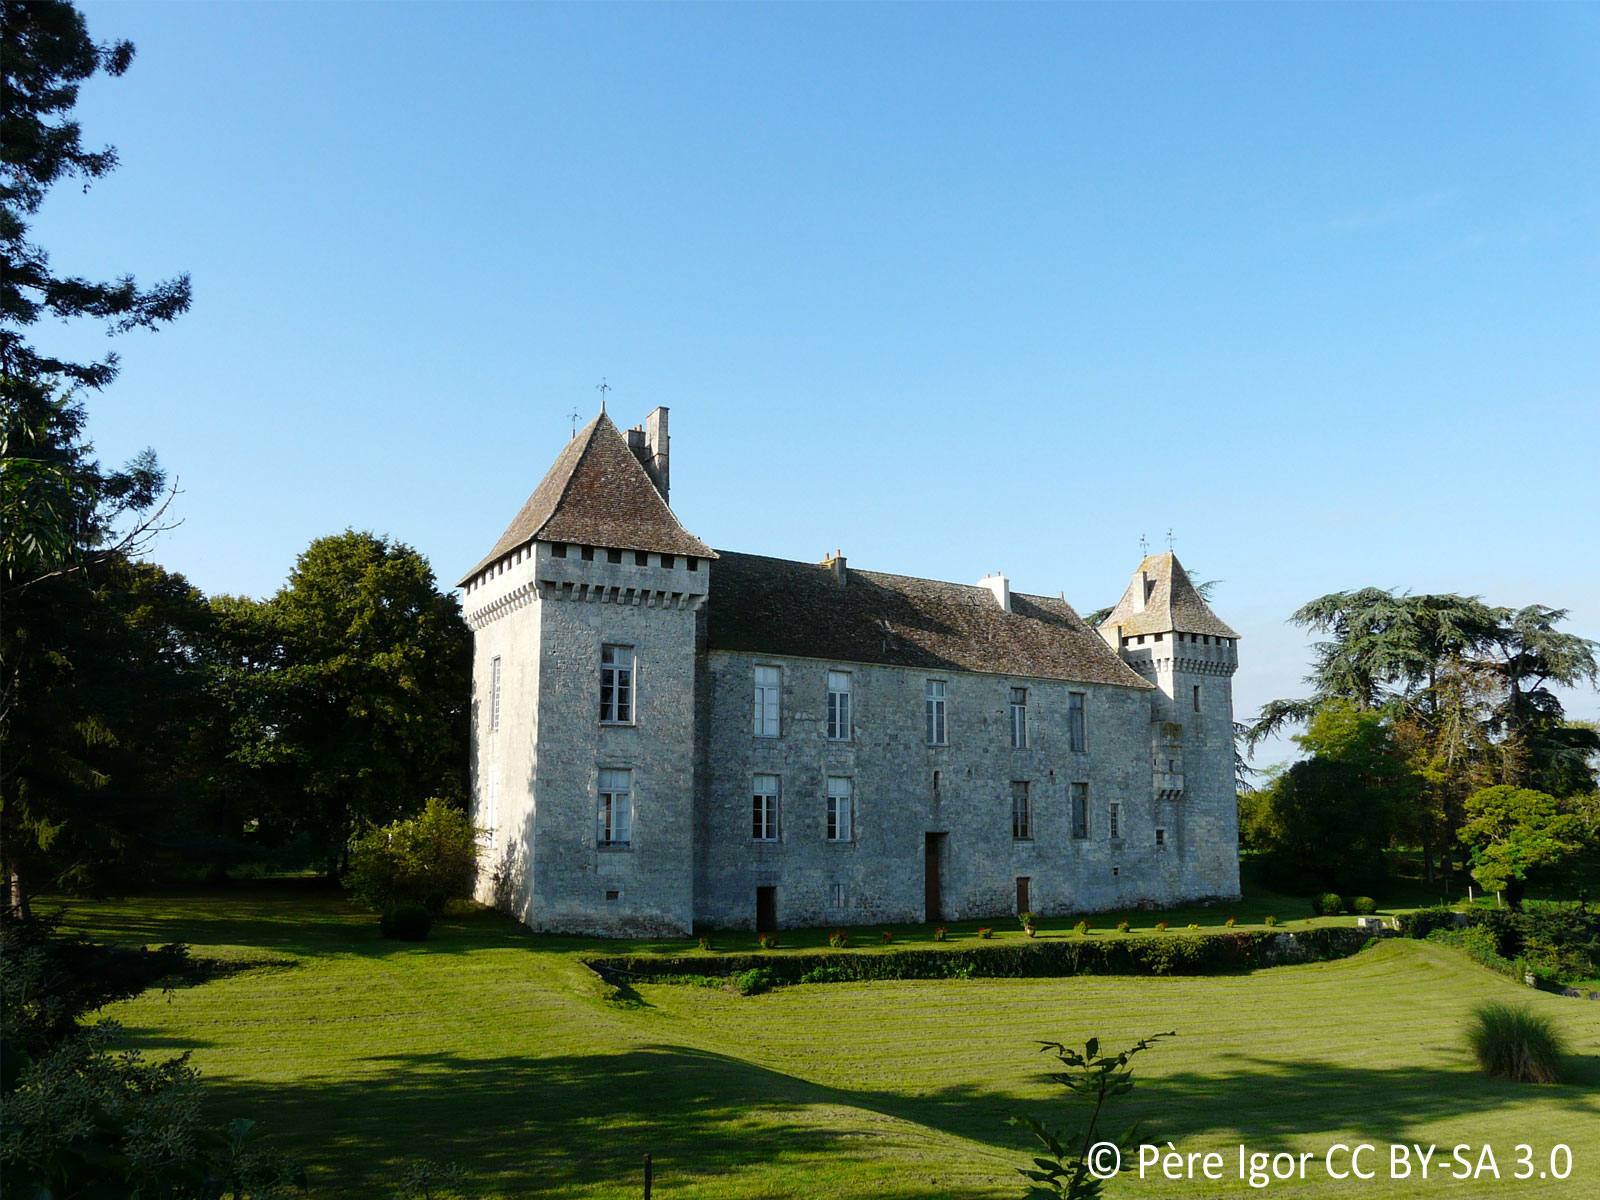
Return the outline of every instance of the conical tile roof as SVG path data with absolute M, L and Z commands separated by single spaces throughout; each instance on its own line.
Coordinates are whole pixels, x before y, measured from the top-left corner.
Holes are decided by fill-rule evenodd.
M 1099 627 L 1102 631 L 1120 625 L 1122 637 L 1175 631 L 1237 639 L 1239 635 L 1215 615 L 1195 588 L 1188 575 L 1173 553 L 1165 552 L 1144 558 L 1117 606 Z M 1141 609 L 1139 602 L 1141 590 L 1148 591 Z

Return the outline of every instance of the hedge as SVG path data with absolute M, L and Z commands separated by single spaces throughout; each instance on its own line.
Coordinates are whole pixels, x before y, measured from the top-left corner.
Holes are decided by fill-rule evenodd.
M 1324 961 L 1353 955 L 1372 940 L 1366 931 L 1344 927 L 1323 927 L 1294 932 L 1242 931 L 1215 934 L 1157 936 L 1103 940 L 1049 940 L 954 949 L 916 949 L 874 955 L 841 951 L 785 955 L 755 954 L 679 957 L 618 957 L 586 959 L 586 964 L 603 976 L 673 982 L 688 976 L 738 976 L 757 969 L 769 971 L 774 987 L 804 982 L 970 978 L 1037 978 L 1082 975 L 1201 975 L 1258 968 L 1292 962 Z

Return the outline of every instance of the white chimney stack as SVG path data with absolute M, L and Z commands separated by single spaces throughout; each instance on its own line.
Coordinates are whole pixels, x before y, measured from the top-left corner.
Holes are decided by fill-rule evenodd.
M 999 606 L 1006 612 L 1011 612 L 1010 586 L 1008 577 L 1000 573 L 995 573 L 987 576 L 980 580 L 977 586 L 989 589 L 994 595 Z

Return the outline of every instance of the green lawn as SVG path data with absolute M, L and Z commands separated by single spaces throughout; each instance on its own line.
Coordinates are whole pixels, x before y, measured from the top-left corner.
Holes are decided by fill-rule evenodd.
M 1314 1160 L 1307 1183 L 1274 1183 L 1274 1196 L 1591 1196 L 1600 1189 L 1600 1005 L 1522 990 L 1440 946 L 1391 940 L 1348 960 L 1223 977 L 899 982 L 794 987 L 758 996 L 671 985 L 640 986 L 641 1006 L 613 1004 L 578 955 L 618 944 L 533 936 L 491 913 L 449 919 L 420 947 L 382 942 L 370 918 L 330 896 L 277 891 L 68 904 L 69 922 L 100 937 L 139 942 L 188 941 L 198 953 L 264 962 L 260 968 L 115 1007 L 133 1043 L 153 1052 L 192 1048 L 222 1114 L 258 1117 L 276 1142 L 308 1164 L 317 1197 L 385 1196 L 407 1159 L 454 1160 L 468 1169 L 478 1196 L 638 1196 L 642 1154 L 655 1155 L 658 1197 L 1015 1197 L 1027 1144 L 1003 1119 L 1018 1108 L 1047 1115 L 1058 1101 L 1033 1042 L 1099 1035 L 1114 1045 L 1169 1028 L 1180 1034 L 1139 1059 L 1139 1085 L 1119 1116 L 1144 1120 L 1150 1137 L 1188 1151 L 1223 1150 L 1232 1172 L 1241 1140 L 1257 1151 L 1322 1151 L 1333 1142 L 1419 1142 L 1493 1144 L 1503 1180 L 1409 1182 L 1330 1182 Z M 1489 997 L 1523 1001 L 1555 1018 L 1572 1040 L 1571 1084 L 1544 1089 L 1478 1077 L 1459 1043 L 1462 1018 L 1474 1002 Z M 1568 1181 L 1512 1181 L 1512 1145 L 1571 1145 L 1576 1165 Z M 1250 1194 L 1236 1178 L 1190 1184 L 1123 1176 L 1110 1195 L 1208 1197 Z M 1276 914 L 1299 926 L 1304 903 Z

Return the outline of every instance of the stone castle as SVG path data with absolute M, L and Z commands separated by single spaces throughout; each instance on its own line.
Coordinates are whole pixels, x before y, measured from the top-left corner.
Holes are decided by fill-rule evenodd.
M 668 410 L 658 407 L 642 426 L 622 433 L 603 413 L 576 434 L 488 555 L 459 582 L 475 643 L 472 708 L 474 820 L 484 831 L 478 895 L 538 930 L 609 935 L 687 935 L 695 927 L 759 929 L 995 918 L 1025 910 L 1050 915 L 1238 896 L 1232 686 L 1238 635 L 1211 612 L 1172 553 L 1145 556 L 1111 616 L 1092 630 L 1064 600 L 1013 592 L 1002 574 L 972 586 L 852 569 L 841 554 L 815 564 L 712 549 L 682 527 L 669 507 Z

